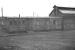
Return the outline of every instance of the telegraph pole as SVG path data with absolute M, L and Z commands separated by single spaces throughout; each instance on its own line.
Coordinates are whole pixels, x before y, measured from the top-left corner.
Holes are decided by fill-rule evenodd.
M 2 18 L 2 26 L 4 24 L 3 21 L 3 8 L 1 8 Z
M 38 13 L 39 13 L 39 9 L 38 7 L 37 17 L 39 16 Z
M 20 19 L 20 15 L 19 13 L 19 17 Z
M 38 14 L 37 12 L 37 16 L 38 18 Z
M 3 19 L 3 8 L 1 8 L 2 17 Z
M 34 11 L 33 13 L 33 18 L 34 16 Z

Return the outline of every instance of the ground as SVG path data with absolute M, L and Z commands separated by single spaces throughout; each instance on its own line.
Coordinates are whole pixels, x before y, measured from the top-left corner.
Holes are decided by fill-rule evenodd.
M 18 46 L 24 49 L 23 50 L 71 50 L 72 47 L 74 47 L 75 46 L 75 31 L 74 30 L 72 31 L 29 32 L 29 33 L 20 33 L 20 34 L 18 34 L 15 36 L 14 34 L 13 36 L 6 36 L 5 34 L 4 37 L 1 36 L 1 38 L 0 38 L 0 45 L 2 46 L 2 45 L 5 45 L 5 44 L 8 45 L 9 44 L 9 45 L 15 45 Z M 66 48 L 66 47 L 70 49 L 63 49 Z M 22 50 L 21 48 L 20 50 Z M 71 48 L 70 47 L 71 47 Z M 18 49 L 19 50 L 19 49 Z

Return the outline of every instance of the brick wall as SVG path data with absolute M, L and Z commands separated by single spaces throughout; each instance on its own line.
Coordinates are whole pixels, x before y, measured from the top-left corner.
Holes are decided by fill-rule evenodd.
M 50 19 L 48 18 L 34 18 L 32 24 L 32 29 L 35 30 L 49 30 L 50 28 Z
M 74 23 L 75 19 L 73 18 L 67 18 L 65 19 L 64 20 L 64 30 L 74 30 L 75 28 L 75 21 Z
M 60 18 L 33 18 L 32 23 L 31 21 L 31 26 L 32 30 L 45 30 L 43 31 L 48 30 L 56 30 L 57 29 L 58 30 L 62 28 L 61 23 L 62 23 L 62 19 Z
M 1 23 L 0 25 L 2 25 L 2 27 L 0 27 L 0 28 L 5 28 L 6 30 L 9 30 L 9 32 L 12 32 L 12 31 L 45 31 L 46 30 L 47 31 L 47 30 L 56 30 L 56 29 L 61 29 L 61 19 L 60 18 L 8 18 L 3 20 L 4 25 L 2 25 L 2 23 L 0 22 Z M 2 20 L 1 20 L 2 21 Z
M 50 29 L 53 30 L 61 30 L 62 28 L 62 18 L 50 18 Z

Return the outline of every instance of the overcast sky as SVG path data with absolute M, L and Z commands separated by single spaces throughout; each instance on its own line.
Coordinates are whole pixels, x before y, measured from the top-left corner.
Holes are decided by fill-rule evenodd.
M 11 17 L 15 16 L 19 16 L 19 12 L 23 18 L 24 15 L 24 17 L 27 16 L 33 16 L 33 13 L 35 17 L 38 16 L 45 17 L 43 16 L 48 16 L 49 14 L 52 10 L 54 5 L 68 7 L 75 7 L 75 1 L 73 0 L 0 0 L 0 8 L 4 8 L 3 9 L 4 16 L 11 16 Z M 1 15 L 1 9 L 0 11 L 0 17 Z

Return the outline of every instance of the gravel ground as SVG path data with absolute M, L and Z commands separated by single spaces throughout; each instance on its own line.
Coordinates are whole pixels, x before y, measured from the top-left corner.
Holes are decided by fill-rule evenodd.
M 1 38 L 0 42 L 2 46 L 4 43 L 6 44 L 9 45 L 7 44 L 12 45 L 16 45 L 22 48 L 25 48 L 23 50 L 73 50 L 73 49 L 75 45 L 75 31 L 54 31 L 56 32 L 50 31 L 52 32 L 30 32 L 26 34 L 27 33 L 22 33 L 21 35 L 21 32 L 18 36 L 18 34 L 15 36 L 11 36 L 1 37 L 0 40 Z M 2 43 L 3 43 L 3 44 L 2 45 Z M 68 49 L 68 48 L 69 48 L 70 49 Z M 18 48 L 18 50 L 19 50 L 19 49 Z M 20 48 L 20 50 L 21 50 L 21 49 Z M 4 41 L 5 41 L 5 42 L 4 42 Z

